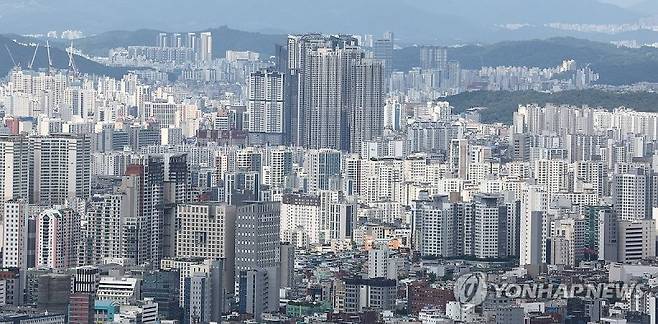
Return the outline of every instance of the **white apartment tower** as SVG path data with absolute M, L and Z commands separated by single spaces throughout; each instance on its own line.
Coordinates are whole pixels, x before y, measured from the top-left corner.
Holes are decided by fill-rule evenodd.
M 212 62 L 213 56 L 213 41 L 211 32 L 203 32 L 199 34 L 200 45 L 199 48 L 199 55 L 200 61 L 204 63 L 208 63 Z
M 436 196 L 430 200 L 416 201 L 413 210 L 413 230 L 412 237 L 415 249 L 420 252 L 421 256 L 452 257 L 461 253 L 455 250 L 455 242 L 459 239 L 460 235 L 454 231 L 453 225 L 455 214 L 453 210 L 453 206 L 449 203 L 446 196 Z
M 85 199 L 89 197 L 90 191 L 90 174 L 91 170 L 90 143 L 90 137 L 63 134 L 59 135 L 32 137 L 33 174 L 31 176 L 33 185 L 32 190 L 32 201 L 39 204 L 50 205 L 64 204 L 65 200 L 76 197 Z
M 177 258 L 186 258 L 201 257 L 207 259 L 223 259 L 227 270 L 224 287 L 233 287 L 234 276 L 233 272 L 235 256 L 235 235 L 236 207 L 224 204 L 210 203 L 179 204 L 176 209 L 176 217 L 178 224 L 178 230 L 176 234 L 176 246 L 175 250 Z
M 12 200 L 4 203 L 2 215 L 3 219 L 3 226 L 2 231 L 4 235 L 0 236 L 3 240 L 3 252 L 2 267 L 17 267 L 23 269 L 27 269 L 28 262 L 27 260 L 28 238 L 28 203 L 24 200 Z
M 288 194 L 283 196 L 280 209 L 281 222 L 280 223 L 280 231 L 281 241 L 290 243 L 299 248 L 307 248 L 314 244 L 320 244 L 320 198 L 312 195 L 296 194 Z
M 60 209 L 51 209 L 44 211 L 38 215 L 36 222 L 36 243 L 35 248 L 36 260 L 35 265 L 38 267 L 44 267 L 56 269 L 63 269 L 77 266 L 77 249 L 80 237 L 80 215 L 72 209 L 64 208 Z
M 286 180 L 286 178 L 292 174 L 293 162 L 293 151 L 284 147 L 270 149 L 268 156 L 268 166 L 270 171 L 268 184 L 272 187 L 284 187 Z
M 627 173 L 621 173 L 613 175 L 612 179 L 611 190 L 612 202 L 618 219 L 622 221 L 628 221 L 652 219 L 651 192 L 651 176 L 648 171 L 641 168 L 638 168 Z
M 520 244 L 519 248 L 520 254 L 520 265 L 537 265 L 545 262 L 546 258 L 546 240 L 547 235 L 546 212 L 548 205 L 548 195 L 541 186 L 530 185 L 524 188 L 524 194 L 521 202 L 520 229 Z
M 23 136 L 1 136 L 0 141 L 0 191 L 3 201 L 15 199 L 29 199 L 30 189 L 29 191 L 30 159 L 31 152 L 28 138 Z
M 474 242 L 473 247 L 473 252 L 475 257 L 481 259 L 488 259 L 503 258 L 507 257 L 509 252 L 507 242 L 507 234 L 510 229 L 507 228 L 508 218 L 508 208 L 504 201 L 502 196 L 483 194 L 475 195 L 474 213 L 473 238 Z
M 285 132 L 284 121 L 284 79 L 284 74 L 277 71 L 269 70 L 262 70 L 251 73 L 248 81 L 247 100 L 248 125 L 247 129 L 251 132 L 268 133 L 275 133 L 280 134 Z
M 568 167 L 568 163 L 563 160 L 535 160 L 534 172 L 535 184 L 543 186 L 548 193 L 566 192 L 569 187 L 567 175 Z

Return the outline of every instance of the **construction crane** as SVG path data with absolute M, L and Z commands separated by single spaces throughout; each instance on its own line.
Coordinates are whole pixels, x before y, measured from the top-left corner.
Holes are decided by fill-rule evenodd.
M 52 71 L 53 70 L 52 67 L 53 66 L 51 56 L 49 42 L 50 41 L 46 40 L 46 45 L 48 61 L 48 73 L 50 74 Z
M 33 54 L 32 60 L 30 62 L 27 68 L 31 70 L 33 66 L 37 53 L 39 47 L 39 43 L 37 43 L 35 49 L 34 53 Z
M 74 52 L 73 43 L 72 41 L 70 47 L 67 51 L 69 56 L 69 64 L 68 66 L 70 71 L 72 71 L 74 75 L 78 76 L 78 70 L 75 64 L 74 57 Z
M 11 59 L 14 66 L 14 68 L 20 68 L 20 64 L 17 64 L 7 44 L 4 45 L 10 58 Z

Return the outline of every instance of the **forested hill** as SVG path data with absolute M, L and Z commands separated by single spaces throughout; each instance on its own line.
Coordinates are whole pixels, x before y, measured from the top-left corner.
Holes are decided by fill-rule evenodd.
M 513 114 L 520 104 L 538 104 L 543 105 L 547 103 L 560 104 L 566 104 L 578 106 L 586 105 L 592 107 L 602 107 L 608 109 L 622 107 L 631 108 L 639 111 L 658 112 L 658 93 L 648 92 L 615 92 L 589 89 L 591 90 L 567 91 L 552 93 L 546 93 L 531 91 L 518 91 L 514 92 L 502 91 L 481 91 L 467 92 L 445 98 L 455 108 L 455 112 L 460 113 L 472 107 L 488 107 L 480 112 L 483 122 L 496 122 L 511 123 Z

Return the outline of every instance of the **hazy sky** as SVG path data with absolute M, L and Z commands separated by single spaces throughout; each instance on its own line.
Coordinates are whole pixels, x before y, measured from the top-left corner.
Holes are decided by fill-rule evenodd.
M 602 0 L 600 1 L 605 2 L 617 5 L 623 7 L 630 7 L 637 4 L 642 2 L 644 0 Z
M 423 40 L 450 37 L 456 40 L 490 36 L 496 32 L 496 26 L 508 24 L 534 24 L 540 29 L 544 23 L 555 22 L 599 24 L 636 22 L 642 14 L 590 0 L 183 0 L 0 0 L 0 33 L 45 33 L 50 30 L 80 29 L 88 35 L 113 30 L 133 30 L 145 28 L 167 31 L 195 31 L 225 25 L 233 28 L 252 31 L 288 33 L 311 32 L 381 33 L 391 30 L 407 40 Z M 640 0 L 604 0 L 627 6 Z M 541 30 L 527 37 L 541 37 L 547 33 Z

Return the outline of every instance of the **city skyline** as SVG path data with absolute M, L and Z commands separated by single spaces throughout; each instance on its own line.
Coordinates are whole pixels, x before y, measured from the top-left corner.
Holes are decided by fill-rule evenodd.
M 42 1 L 0 1 L 0 27 L 17 22 L 0 39 L 0 179 L 0 323 L 70 323 L 364 323 L 368 324 L 535 323 L 654 323 L 658 321 L 658 41 L 658 28 L 649 3 L 638 1 L 445 1 L 269 2 L 199 1 L 183 4 L 163 1 L 76 4 L 79 0 L 64 0 L 59 7 Z M 242 29 L 210 28 L 220 21 Z M 252 32 L 266 27 L 280 30 L 272 33 Z M 78 13 L 79 18 L 63 24 L 62 19 Z M 568 35 L 582 38 L 545 38 Z

